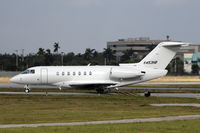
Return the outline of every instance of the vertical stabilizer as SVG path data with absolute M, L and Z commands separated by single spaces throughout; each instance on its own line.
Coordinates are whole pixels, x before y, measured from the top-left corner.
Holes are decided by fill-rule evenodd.
M 160 69 L 165 69 L 170 62 L 176 54 L 176 52 L 180 49 L 181 45 L 185 45 L 185 43 L 177 42 L 163 42 L 159 44 L 146 56 L 146 57 L 139 62 L 139 65 L 142 65 L 146 67 Z

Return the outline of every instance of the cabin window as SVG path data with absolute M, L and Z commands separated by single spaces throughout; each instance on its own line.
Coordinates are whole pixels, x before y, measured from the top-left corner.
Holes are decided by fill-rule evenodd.
M 89 75 L 92 75 L 92 72 L 90 70 Z
M 67 72 L 68 77 L 70 74 L 70 72 Z
M 81 74 L 81 72 L 78 72 L 79 77 Z
M 74 77 L 76 74 L 74 71 L 73 73 Z
M 62 72 L 62 76 L 66 75 L 65 74 L 65 72 Z
M 87 75 L 86 71 L 84 71 L 84 75 Z
M 56 75 L 59 76 L 59 72 L 56 72 Z

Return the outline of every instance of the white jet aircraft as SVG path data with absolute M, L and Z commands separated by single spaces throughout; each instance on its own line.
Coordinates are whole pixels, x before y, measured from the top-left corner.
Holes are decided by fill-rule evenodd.
M 11 78 L 10 81 L 14 83 L 20 84 L 24 84 L 25 92 L 30 92 L 29 85 L 47 85 L 56 86 L 60 89 L 65 88 L 78 88 L 95 89 L 99 93 L 103 93 L 104 90 L 117 89 L 120 87 L 132 84 L 134 84 L 154 79 L 161 77 L 166 75 L 168 71 L 165 69 L 170 62 L 172 60 L 176 53 L 182 45 L 186 45 L 186 43 L 176 42 L 162 42 L 155 47 L 144 59 L 138 63 L 120 64 L 117 66 L 42 66 L 32 67 L 17 75 Z M 150 92 L 146 92 L 145 95 L 150 97 Z

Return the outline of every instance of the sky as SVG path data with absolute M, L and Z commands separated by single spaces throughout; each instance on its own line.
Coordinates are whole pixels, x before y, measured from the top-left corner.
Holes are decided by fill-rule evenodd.
M 0 0 L 0 53 L 14 53 L 16 49 L 20 51 L 24 49 L 26 54 L 31 53 L 36 53 L 39 48 L 49 49 L 53 50 L 53 46 L 54 42 L 59 42 L 61 49 L 58 51 L 66 53 L 70 52 L 83 53 L 86 48 L 93 48 L 101 52 L 106 46 L 107 41 L 115 41 L 122 38 L 149 37 L 152 39 L 165 39 L 167 34 L 172 39 L 192 43 L 200 43 L 200 0 Z

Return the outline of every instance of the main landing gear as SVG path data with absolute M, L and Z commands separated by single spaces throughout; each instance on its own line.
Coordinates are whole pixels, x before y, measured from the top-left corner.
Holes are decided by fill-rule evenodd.
M 104 93 L 104 89 L 102 88 L 97 88 L 96 91 L 98 94 L 103 94 Z
M 29 89 L 28 85 L 26 85 L 24 86 L 25 90 L 25 93 L 29 93 L 30 91 L 30 87 Z
M 112 92 L 111 91 L 111 89 L 109 88 L 104 87 L 100 87 L 96 89 L 96 92 L 99 94 L 104 94 Z
M 146 97 L 150 97 L 151 96 L 151 92 L 147 91 L 145 92 L 144 93 L 145 98 Z

